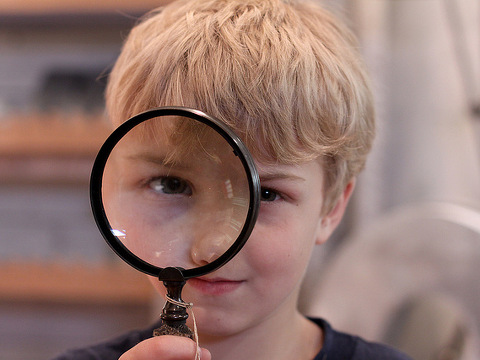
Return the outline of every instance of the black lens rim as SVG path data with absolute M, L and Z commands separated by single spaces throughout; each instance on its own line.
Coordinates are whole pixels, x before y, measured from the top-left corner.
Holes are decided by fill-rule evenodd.
M 239 157 L 244 167 L 247 177 L 250 194 L 248 211 L 245 223 L 235 242 L 220 257 L 209 263 L 196 268 L 186 269 L 178 268 L 185 279 L 201 276 L 211 272 L 219 268 L 229 261 L 242 249 L 253 230 L 258 214 L 260 203 L 260 179 L 252 157 L 243 141 L 225 124 L 213 117 L 197 109 L 179 106 L 170 106 L 151 109 L 134 116 L 123 123 L 111 133 L 100 149 L 94 161 L 90 178 L 90 201 L 93 214 L 96 224 L 105 240 L 116 254 L 132 267 L 146 274 L 158 277 L 164 269 L 151 264 L 138 257 L 129 250 L 112 234 L 110 225 L 105 212 L 102 199 L 102 182 L 104 170 L 107 160 L 116 144 L 134 127 L 152 118 L 166 116 L 182 116 L 196 120 L 211 127 L 227 141 Z

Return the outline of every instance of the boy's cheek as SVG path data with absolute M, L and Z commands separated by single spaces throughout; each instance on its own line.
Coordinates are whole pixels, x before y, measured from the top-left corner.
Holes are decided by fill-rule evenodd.
M 152 276 L 148 276 L 148 278 L 151 283 L 155 289 L 157 293 L 161 295 L 164 299 L 166 293 L 166 289 L 162 282 L 158 280 L 158 278 Z
M 251 265 L 258 268 L 261 267 L 267 272 L 269 268 L 278 271 L 291 271 L 290 266 L 301 266 L 295 264 L 306 262 L 309 257 L 313 247 L 314 241 L 312 234 L 308 235 L 302 232 L 300 228 L 294 228 L 286 229 L 282 227 L 277 227 L 275 231 L 269 226 L 257 224 L 250 238 L 244 247 L 243 254 Z M 308 236 L 310 240 L 306 239 Z

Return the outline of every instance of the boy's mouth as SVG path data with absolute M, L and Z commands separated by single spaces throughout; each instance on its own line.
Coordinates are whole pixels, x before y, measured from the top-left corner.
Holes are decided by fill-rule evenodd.
M 245 281 L 239 281 L 220 278 L 192 278 L 186 282 L 193 287 L 206 295 L 221 295 L 232 292 L 238 288 Z

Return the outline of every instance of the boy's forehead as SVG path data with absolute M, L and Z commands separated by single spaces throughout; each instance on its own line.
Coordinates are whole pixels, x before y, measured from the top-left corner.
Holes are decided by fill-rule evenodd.
M 199 147 L 208 146 L 228 145 L 228 142 L 212 126 L 197 120 L 188 117 L 176 116 L 161 116 L 149 119 L 133 128 L 127 135 L 138 142 L 150 145 L 181 145 L 186 146 L 186 144 L 201 146 Z
M 175 117 L 156 117 L 139 124 L 128 132 L 115 146 L 115 152 L 125 160 L 138 161 L 168 165 L 174 165 L 179 169 L 183 163 L 186 169 L 195 163 L 223 164 L 224 169 L 229 162 L 231 166 L 241 167 L 241 163 L 235 153 L 234 149 L 222 135 L 206 124 L 189 118 Z
M 207 105 L 191 107 L 203 110 L 232 129 L 245 144 L 248 150 L 267 173 L 276 173 L 275 168 L 280 165 L 293 166 L 321 157 L 322 154 L 307 148 L 299 137 L 291 134 L 285 137 L 279 136 L 287 131 L 282 130 L 280 135 L 274 133 L 280 124 L 272 125 L 276 120 L 259 116 L 252 120 L 247 116 L 220 111 L 210 112 Z M 190 118 L 178 116 L 162 116 L 147 121 L 139 126 L 135 136 L 143 141 L 161 144 L 176 142 L 182 143 L 182 153 L 194 153 L 199 149 L 225 148 L 228 144 L 224 138 L 211 127 L 199 121 Z

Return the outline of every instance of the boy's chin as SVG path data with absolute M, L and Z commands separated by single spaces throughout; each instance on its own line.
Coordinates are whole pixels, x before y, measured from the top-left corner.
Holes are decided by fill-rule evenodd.
M 254 320 L 250 323 L 242 310 L 242 314 L 237 314 L 230 312 L 225 312 L 218 310 L 209 310 L 200 308 L 196 309 L 194 305 L 194 309 L 198 331 L 200 336 L 215 337 L 231 337 L 239 334 L 253 325 Z M 193 320 L 190 313 L 189 326 L 193 327 Z

